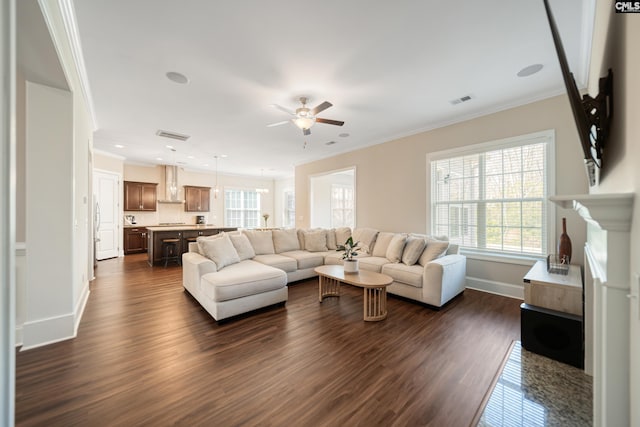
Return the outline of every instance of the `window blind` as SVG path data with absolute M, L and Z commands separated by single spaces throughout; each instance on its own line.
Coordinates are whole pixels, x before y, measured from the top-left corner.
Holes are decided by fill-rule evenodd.
M 547 225 L 546 200 L 548 195 L 547 158 L 548 142 L 539 138 L 519 140 L 498 148 L 489 147 L 483 150 L 473 149 L 469 154 L 461 153 L 431 161 L 432 192 L 431 197 L 432 234 L 449 236 L 451 242 L 480 251 L 536 255 L 547 254 Z

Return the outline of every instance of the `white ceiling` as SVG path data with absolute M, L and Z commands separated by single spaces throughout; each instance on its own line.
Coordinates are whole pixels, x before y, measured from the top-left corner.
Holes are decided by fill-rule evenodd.
M 182 162 L 186 168 L 214 171 L 216 155 L 228 155 L 218 163 L 220 172 L 277 177 L 291 175 L 295 165 L 449 124 L 563 93 L 564 88 L 542 0 L 465 0 L 456 2 L 405 0 L 371 2 L 359 0 L 321 2 L 244 0 L 228 1 L 182 0 L 74 0 L 76 18 L 96 120 L 95 148 L 126 157 L 126 161 L 159 164 Z M 581 88 L 585 84 L 595 5 L 593 0 L 550 0 L 569 61 Z M 292 124 L 269 128 L 265 125 L 287 119 L 286 114 L 269 106 L 275 103 L 295 110 L 299 95 L 308 95 L 312 107 L 326 100 L 335 105 L 318 116 L 345 121 L 344 127 L 316 124 L 307 138 Z M 190 135 L 188 142 L 175 141 L 155 135 L 159 129 Z M 515 76 L 522 68 L 536 63 L 545 65 L 541 72 L 528 77 Z M 186 86 L 174 83 L 164 75 L 170 71 L 181 72 L 191 80 Z M 471 94 L 473 100 L 453 106 L 449 101 Z M 165 145 L 174 145 L 175 154 Z

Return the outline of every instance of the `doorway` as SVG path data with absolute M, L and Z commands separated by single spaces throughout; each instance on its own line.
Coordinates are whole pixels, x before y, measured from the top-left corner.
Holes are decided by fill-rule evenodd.
M 94 188 L 94 232 L 95 252 L 96 260 L 102 260 L 117 257 L 119 253 L 120 217 L 119 212 L 119 207 L 120 193 L 119 189 L 120 177 L 117 173 L 95 170 L 94 168 L 93 178 Z
M 310 177 L 310 227 L 330 228 L 345 227 L 355 228 L 356 208 L 355 202 L 356 198 L 355 176 L 356 172 L 355 167 L 345 169 L 326 173 Z

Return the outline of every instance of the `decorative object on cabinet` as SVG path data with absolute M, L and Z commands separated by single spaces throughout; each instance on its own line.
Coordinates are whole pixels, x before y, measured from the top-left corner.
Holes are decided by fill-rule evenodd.
M 264 213 L 262 216 L 264 220 L 265 226 L 266 229 L 268 226 L 268 220 L 270 216 L 268 213 Z
M 184 186 L 185 192 L 185 212 L 209 212 L 210 208 L 210 187 Z
M 570 264 L 572 253 L 572 247 L 571 240 L 567 233 L 566 228 L 566 218 L 562 218 L 562 225 L 563 231 L 558 241 L 558 255 L 561 261 L 566 260 L 566 264 Z
M 157 183 L 148 183 L 142 182 L 124 181 L 124 211 L 156 211 L 157 191 Z

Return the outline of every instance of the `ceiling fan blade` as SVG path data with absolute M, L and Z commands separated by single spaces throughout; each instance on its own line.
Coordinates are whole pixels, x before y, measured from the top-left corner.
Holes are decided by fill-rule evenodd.
M 340 121 L 328 119 L 320 118 L 316 118 L 316 122 L 321 123 L 329 124 L 333 125 L 340 126 L 344 125 L 344 121 Z
M 303 129 L 303 135 L 305 135 L 306 136 L 311 134 L 310 129 Z
M 288 109 L 277 104 L 270 104 L 270 106 L 288 114 L 293 115 L 295 116 L 295 112 L 292 111 Z
M 317 106 L 313 109 L 311 111 L 311 115 L 315 116 L 317 114 L 334 105 L 329 102 L 325 101 Z
M 274 127 L 286 124 L 290 122 L 290 120 L 286 120 L 284 121 L 278 122 L 276 123 L 268 124 L 267 127 Z

